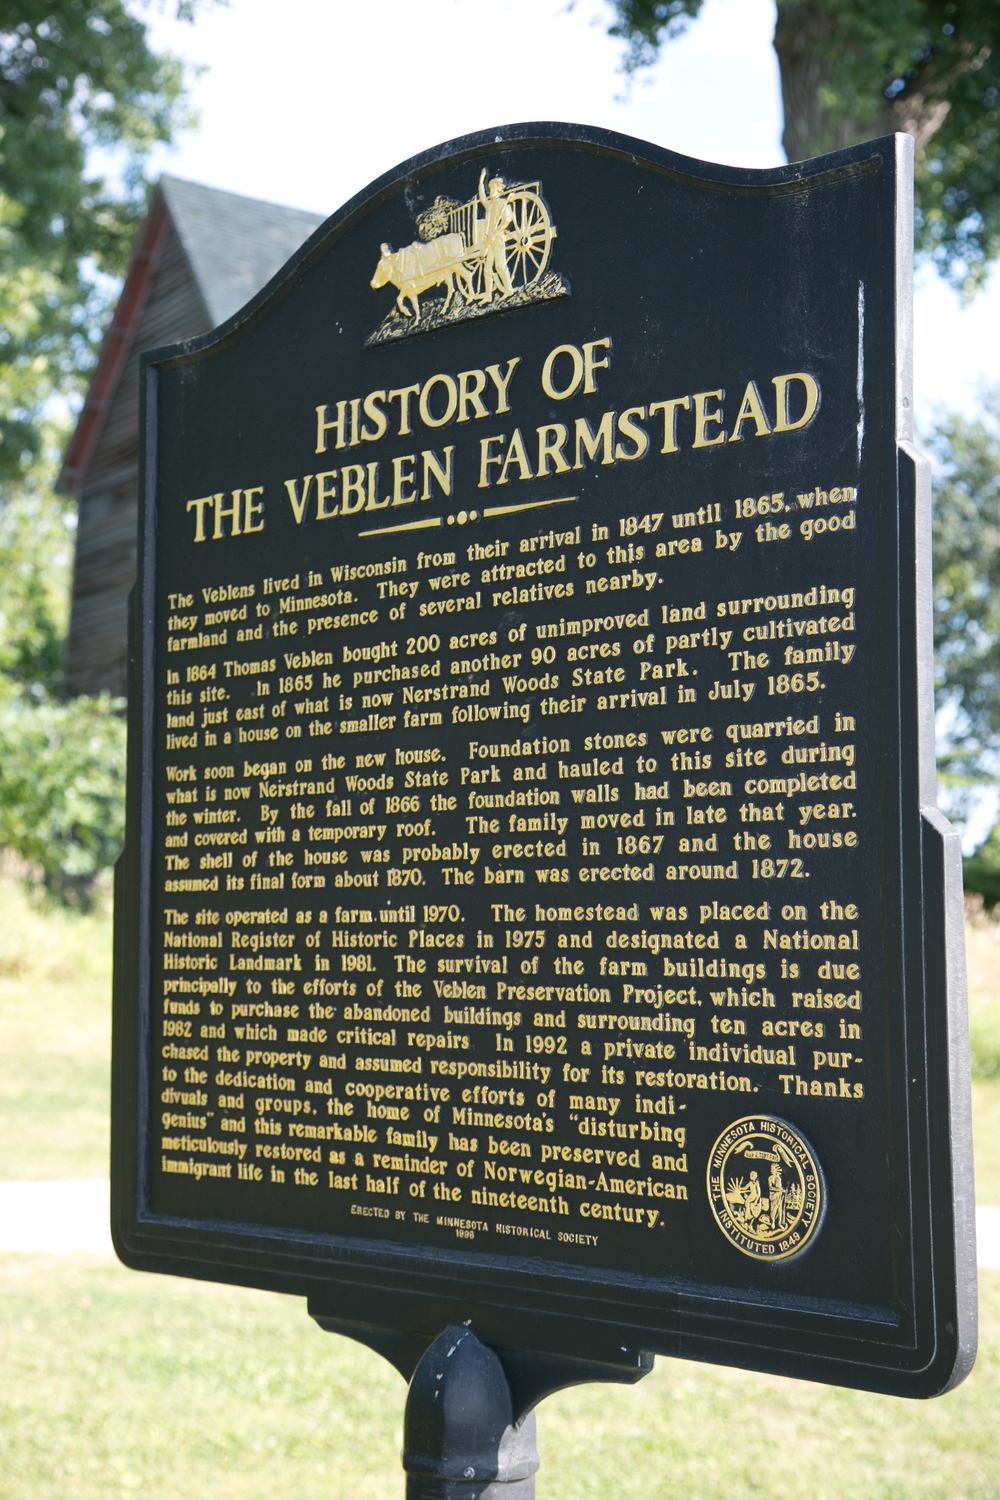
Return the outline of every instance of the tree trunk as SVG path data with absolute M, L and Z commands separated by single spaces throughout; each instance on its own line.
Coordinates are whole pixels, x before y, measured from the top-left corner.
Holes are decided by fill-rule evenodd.
M 835 122 L 830 120 L 820 98 L 821 90 L 829 75 L 828 59 L 836 24 L 820 0 L 779 0 L 773 44 L 779 61 L 784 112 L 783 146 L 790 163 L 843 147 L 858 137 L 849 122 Z
M 873 109 L 863 122 L 835 116 L 824 107 L 820 95 L 829 78 L 834 56 L 844 42 L 837 34 L 837 21 L 823 0 L 778 0 L 773 44 L 779 61 L 784 111 L 783 143 L 789 163 L 897 131 L 913 134 L 920 151 L 940 129 L 951 107 L 946 94 L 959 75 L 980 69 L 990 55 L 990 47 L 971 42 L 959 44 L 958 55 L 929 56 L 919 64 L 919 72 L 892 103 L 882 95 L 872 100 Z

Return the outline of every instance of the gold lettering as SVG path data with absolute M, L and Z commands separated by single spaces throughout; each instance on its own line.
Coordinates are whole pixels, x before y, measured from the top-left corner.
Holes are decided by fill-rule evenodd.
M 390 503 L 388 496 L 380 502 L 376 499 L 378 488 L 378 474 L 379 466 L 378 462 L 370 462 L 367 466 L 367 473 L 368 477 L 366 510 L 372 511 L 387 507 Z
M 366 503 L 365 475 L 365 466 L 358 464 L 343 467 L 341 471 L 342 492 L 341 501 L 341 515 L 347 515 L 356 513 L 364 508 Z M 351 503 L 351 496 L 357 496 L 356 503 Z
M 345 430 L 347 401 L 339 401 L 337 405 L 337 417 L 329 422 L 326 416 L 328 408 L 325 404 L 316 407 L 317 419 L 317 441 L 316 454 L 327 452 L 327 444 L 326 433 L 331 430 L 335 430 L 337 437 L 336 448 L 342 448 L 346 445 Z
M 392 504 L 395 506 L 414 502 L 417 497 L 415 490 L 408 494 L 404 493 L 404 486 L 414 484 L 415 476 L 413 469 L 405 470 L 403 465 L 416 465 L 416 454 L 397 456 L 392 460 L 393 468 L 393 495 Z
M 298 488 L 297 481 L 293 479 L 286 480 L 285 485 L 292 507 L 294 516 L 297 524 L 302 522 L 313 478 L 312 474 L 303 477 L 303 494 L 300 502 L 298 495 Z
M 584 378 L 585 367 L 583 354 L 576 346 L 565 344 L 553 349 L 547 356 L 543 366 L 541 381 L 543 390 L 551 399 L 560 400 L 567 399 L 576 392 Z M 568 355 L 572 364 L 572 376 L 569 385 L 558 391 L 552 382 L 553 368 L 557 359 L 564 355 Z
M 820 389 L 813 377 L 805 373 L 800 372 L 774 377 L 772 382 L 776 390 L 777 409 L 774 432 L 783 432 L 797 430 L 807 425 L 818 409 L 820 398 Z M 800 418 L 793 422 L 789 420 L 789 384 L 794 381 L 801 382 L 805 388 L 806 396 L 805 410 Z
M 507 373 L 502 375 L 499 363 L 486 366 L 486 372 L 493 381 L 498 393 L 499 399 L 496 414 L 504 414 L 510 411 L 507 395 L 510 382 L 516 368 L 521 361 L 520 356 L 516 356 L 508 362 Z
M 214 496 L 215 520 L 213 539 L 221 539 L 225 536 L 221 524 L 225 518 L 229 518 L 231 522 L 231 535 L 235 537 L 241 534 L 240 529 L 240 512 L 241 490 L 233 490 L 233 499 L 232 506 L 223 506 L 224 495 L 220 493 Z
M 726 441 L 725 430 L 708 439 L 705 431 L 707 423 L 722 423 L 724 415 L 721 408 L 709 413 L 706 407 L 707 400 L 723 401 L 725 394 L 724 389 L 694 394 L 695 434 L 692 448 L 700 448 L 717 445 Z
M 597 387 L 594 377 L 594 370 L 610 367 L 610 358 L 595 359 L 594 351 L 599 348 L 605 348 L 610 355 L 611 339 L 609 337 L 583 344 L 584 366 L 585 370 L 584 393 L 589 394 L 597 393 Z
M 388 419 L 378 402 L 385 402 L 386 394 L 384 390 L 370 392 L 364 399 L 363 408 L 365 415 L 373 420 L 376 425 L 374 430 L 364 426 L 361 430 L 361 437 L 366 441 L 376 441 L 382 438 L 388 430 Z
M 613 434 L 614 412 L 606 412 L 603 416 L 596 435 L 592 430 L 588 420 L 582 417 L 575 420 L 575 459 L 574 468 L 578 469 L 583 467 L 581 447 L 592 461 L 596 456 L 599 446 L 603 445 L 602 465 L 613 464 Z
M 529 480 L 534 477 L 528 459 L 523 439 L 519 428 L 516 428 L 512 437 L 497 484 L 507 484 L 507 470 L 512 464 L 516 464 L 520 471 L 519 476 L 521 480 Z
M 432 499 L 431 480 L 432 474 L 446 497 L 452 494 L 452 462 L 455 446 L 449 445 L 444 449 L 445 463 L 443 469 L 434 450 L 423 450 L 421 455 L 423 462 L 423 489 L 421 500 L 428 500 Z
M 446 425 L 453 419 L 458 403 L 458 392 L 456 382 L 452 376 L 445 374 L 436 374 L 425 383 L 420 394 L 419 409 L 421 420 L 429 427 L 436 428 Z M 443 417 L 434 417 L 430 406 L 430 394 L 435 386 L 440 384 L 444 386 L 447 392 L 447 404 Z
M 335 517 L 339 514 L 339 506 L 334 506 L 332 510 L 326 509 L 326 502 L 336 498 L 336 487 L 335 482 L 338 471 L 334 470 L 315 475 L 317 486 L 317 520 L 323 520 Z
M 729 438 L 729 442 L 742 441 L 741 427 L 746 421 L 753 420 L 756 427 L 756 435 L 760 437 L 768 435 L 771 431 L 756 384 L 752 379 L 747 385 L 732 433 Z
M 550 458 L 555 466 L 554 472 L 559 473 L 569 472 L 570 466 L 561 451 L 568 439 L 568 430 L 564 423 L 555 423 L 538 427 L 538 462 L 537 473 L 538 477 L 546 477 L 550 471 L 548 466 Z
M 420 395 L 420 385 L 413 385 L 390 391 L 388 398 L 390 402 L 398 398 L 400 405 L 400 425 L 398 431 L 399 436 L 409 435 L 411 431 L 409 424 L 410 401 L 413 395 Z
M 265 530 L 265 523 L 263 515 L 263 506 L 260 501 L 254 502 L 252 497 L 256 495 L 263 495 L 264 487 L 254 487 L 244 490 L 244 534 L 250 534 Z M 260 524 L 254 525 L 252 519 L 260 515 Z
M 481 440 L 481 453 L 480 476 L 478 487 L 489 487 L 492 482 L 489 475 L 490 466 L 499 465 L 504 461 L 500 455 L 493 455 L 491 451 L 492 445 L 505 442 L 505 435 L 502 434 Z
M 615 459 L 632 461 L 642 458 L 649 449 L 648 433 L 630 418 L 645 419 L 646 411 L 645 407 L 634 407 L 623 412 L 618 419 L 619 432 L 627 439 L 635 443 L 637 449 L 633 452 L 626 452 L 620 442 L 615 448 Z
M 476 418 L 485 418 L 490 414 L 481 399 L 481 395 L 486 385 L 486 373 L 481 370 L 474 370 L 459 373 L 458 378 L 458 424 L 470 420 L 468 408 L 471 403 Z
M 221 500 L 222 496 L 209 496 L 187 502 L 186 508 L 189 513 L 192 507 L 197 507 L 195 542 L 203 542 L 206 538 L 204 528 L 204 508 L 215 501 Z
M 674 453 L 678 451 L 676 436 L 677 414 L 678 410 L 690 410 L 692 399 L 688 396 L 652 404 L 649 408 L 649 415 L 651 419 L 656 412 L 662 412 L 664 420 L 664 439 L 661 453 Z

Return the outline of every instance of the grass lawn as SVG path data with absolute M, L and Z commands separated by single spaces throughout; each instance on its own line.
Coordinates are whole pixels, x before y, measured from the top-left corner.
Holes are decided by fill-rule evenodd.
M 1000 921 L 988 920 L 974 913 L 966 925 L 970 1025 L 973 1057 L 973 1113 L 977 1202 L 984 1204 L 1000 1205 Z
M 316 1329 L 298 1299 L 139 1275 L 93 1257 L 69 1256 L 0 1259 L 0 1492 L 6 1500 L 103 1500 L 140 1494 L 144 1500 L 402 1500 L 403 1478 L 398 1462 L 405 1385 L 387 1363 L 359 1346 Z M 893 1500 L 996 1500 L 1000 1486 L 1000 1271 L 983 1274 L 981 1352 L 974 1374 L 957 1391 L 934 1403 L 917 1403 L 667 1360 L 636 1388 L 581 1387 L 548 1399 L 539 1410 L 541 1500 Z
M 81 1255 L 0 1257 L 0 1497 L 4 1500 L 102 1500 L 141 1494 L 144 1500 L 381 1500 L 404 1492 L 398 1459 L 405 1386 L 388 1364 L 366 1349 L 317 1330 L 298 1299 L 130 1273 L 112 1261 Z M 665 1359 L 636 1388 L 582 1387 L 550 1398 L 539 1411 L 539 1500 L 760 1500 L 1000 1500 L 1000 1271 L 981 1273 L 980 1356 L 973 1374 L 959 1390 L 934 1403 L 915 1403 Z M 106 1175 L 111 920 L 106 912 L 84 919 L 38 911 L 10 884 L 0 886 L 0 1119 L 6 1144 L 0 1178 L 49 1178 Z M 1000 925 L 973 918 L 968 929 L 979 1201 L 1000 1205 Z
M 108 1174 L 111 957 L 110 903 L 94 916 L 40 910 L 29 903 L 18 884 L 0 881 L 0 1137 L 7 1146 L 0 1157 L 0 1178 L 7 1180 L 102 1176 Z

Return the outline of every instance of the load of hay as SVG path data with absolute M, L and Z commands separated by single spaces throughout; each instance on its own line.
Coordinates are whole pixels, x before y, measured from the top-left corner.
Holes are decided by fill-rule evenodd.
M 457 201 L 438 196 L 432 206 L 416 217 L 417 231 L 421 240 L 427 242 L 432 240 L 449 231 L 450 227 L 450 213 L 462 205 Z

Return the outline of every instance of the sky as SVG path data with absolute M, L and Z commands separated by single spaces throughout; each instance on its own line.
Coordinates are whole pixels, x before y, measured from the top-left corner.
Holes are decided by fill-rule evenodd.
M 646 79 L 627 89 L 619 70 L 621 44 L 606 36 L 610 9 L 597 0 L 379 0 L 377 7 L 345 0 L 281 0 L 235 0 L 202 13 L 194 26 L 172 20 L 169 0 L 161 0 L 162 12 L 151 11 L 154 46 L 173 50 L 203 70 L 191 93 L 202 123 L 174 148 L 157 150 L 154 169 L 257 197 L 328 214 L 396 163 L 432 145 L 479 129 L 524 120 L 576 121 L 617 130 L 695 157 L 753 168 L 783 164 L 780 84 L 772 44 L 774 0 L 706 0 L 701 15 L 682 37 L 666 46 Z M 942 407 L 974 411 L 983 388 L 1000 383 L 1000 276 L 966 309 L 934 272 L 919 273 L 915 312 L 915 405 L 918 419 L 928 424 Z
M 622 45 L 605 35 L 610 11 L 600 0 L 476 0 L 379 0 L 377 28 L 370 23 L 371 9 L 339 0 L 283 0 L 281 31 L 274 28 L 271 0 L 232 0 L 229 6 L 203 14 L 194 27 L 167 21 L 154 27 L 155 39 L 212 68 L 194 94 L 204 119 L 199 135 L 187 138 L 174 162 L 196 164 L 204 179 L 248 193 L 261 193 L 319 211 L 330 211 L 377 175 L 424 148 L 474 130 L 521 120 L 579 120 L 655 140 L 683 153 L 756 166 L 782 162 L 777 68 L 770 46 L 773 0 L 708 0 L 702 18 L 665 55 L 649 86 L 637 85 L 628 101 L 616 102 L 625 85 L 617 70 Z
M 620 72 L 621 44 L 606 35 L 610 12 L 603 0 L 380 0 L 377 5 L 337 0 L 238 0 L 203 13 L 193 27 L 171 19 L 172 0 L 150 8 L 153 46 L 174 51 L 202 70 L 191 91 L 201 125 L 154 157 L 153 168 L 239 193 L 329 214 L 369 182 L 425 148 L 480 129 L 526 120 L 574 121 L 613 129 L 697 158 L 759 169 L 783 164 L 780 83 L 773 47 L 774 0 L 709 0 L 683 36 L 667 45 L 645 80 L 627 88 Z M 1000 274 L 967 309 L 932 270 L 917 275 L 914 364 L 916 416 L 926 428 L 945 407 L 974 415 L 984 390 L 1000 383 Z M 994 795 L 965 824 L 964 843 L 969 850 L 986 834 L 1000 808 Z

